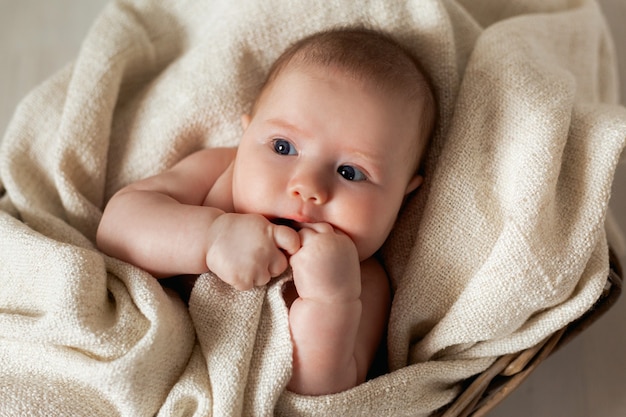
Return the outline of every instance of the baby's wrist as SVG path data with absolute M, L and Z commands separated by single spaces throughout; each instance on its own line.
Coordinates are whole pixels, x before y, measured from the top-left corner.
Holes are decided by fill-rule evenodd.
M 293 269 L 294 281 L 300 297 L 323 303 L 346 303 L 360 299 L 361 291 L 360 271 L 359 269 L 345 273 L 337 273 L 331 274 L 322 272 L 323 268 L 318 272 L 312 271 L 303 272 Z

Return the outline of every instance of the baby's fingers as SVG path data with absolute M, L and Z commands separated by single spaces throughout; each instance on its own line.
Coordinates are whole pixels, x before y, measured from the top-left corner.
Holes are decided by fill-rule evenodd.
M 328 223 L 322 222 L 318 222 L 320 223 L 304 223 L 301 225 L 303 230 L 307 229 L 315 231 L 317 233 L 323 234 L 324 233 L 332 233 L 337 231 Z
M 300 238 L 299 234 L 293 229 L 287 226 L 279 225 L 274 225 L 273 230 L 273 236 L 274 242 L 278 248 L 284 250 L 290 255 L 295 254 L 299 249 L 301 245 Z
M 268 266 L 269 277 L 259 277 L 257 280 L 262 280 L 265 278 L 265 282 L 256 282 L 257 285 L 264 285 L 268 283 L 271 277 L 277 277 L 281 275 L 288 268 L 289 264 L 287 258 L 281 251 L 277 251 L 277 252 L 272 258 Z

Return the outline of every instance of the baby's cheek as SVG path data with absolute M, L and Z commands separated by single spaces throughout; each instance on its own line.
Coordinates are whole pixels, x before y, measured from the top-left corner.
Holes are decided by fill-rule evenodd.
M 261 176 L 251 173 L 244 176 L 239 175 L 234 179 L 233 186 L 233 202 L 236 211 L 240 213 L 252 213 L 265 214 L 264 207 L 269 204 L 270 206 L 274 201 L 275 197 L 270 191 L 265 181 L 263 181 Z
M 388 234 L 385 230 L 369 230 L 368 233 L 364 233 L 354 237 L 353 239 L 358 253 L 359 260 L 362 261 L 371 257 L 383 246 Z
M 353 238 L 358 249 L 359 253 L 359 257 L 361 261 L 371 257 L 381 248 L 387 239 L 395 223 L 397 213 L 380 209 L 375 216 L 370 217 L 356 228 L 354 234 Z
M 263 198 L 257 190 L 246 190 L 243 192 L 234 193 L 233 200 L 235 210 L 237 213 L 260 214 L 267 214 L 263 209 L 262 204 L 268 197 Z

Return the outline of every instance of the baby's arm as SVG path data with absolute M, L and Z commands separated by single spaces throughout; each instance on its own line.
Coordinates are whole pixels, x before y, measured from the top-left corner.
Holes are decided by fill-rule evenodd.
M 223 211 L 217 208 L 203 206 L 203 202 L 209 191 L 234 158 L 235 149 L 211 149 L 197 152 L 182 160 L 168 171 L 131 184 L 117 192 L 110 200 L 105 208 L 97 233 L 97 243 L 100 249 L 108 254 L 143 268 L 157 276 L 168 276 L 183 273 L 200 273 L 206 271 L 203 253 L 207 246 L 206 236 L 208 228 Z
M 114 195 L 106 206 L 97 234 L 97 245 L 106 253 L 143 268 L 158 277 L 162 277 L 180 274 L 198 274 L 210 269 L 227 282 L 240 289 L 249 289 L 253 284 L 262 285 L 269 279 L 268 273 L 280 274 L 287 266 L 287 260 L 279 247 L 286 246 L 285 251 L 294 252 L 299 248 L 299 239 L 293 230 L 272 224 L 262 216 L 227 213 L 232 207 L 232 198 L 228 195 L 219 197 L 221 207 L 205 206 L 209 192 L 220 178 L 227 176 L 236 153 L 236 149 L 207 149 L 192 154 L 164 173 L 134 183 L 124 188 Z M 248 259 L 245 250 L 254 253 L 258 256 L 247 265 L 261 270 L 261 275 L 256 274 L 254 270 L 242 270 L 240 259 Z M 260 259 L 256 246 L 265 247 L 264 258 Z M 227 186 L 222 194 L 230 193 L 230 181 L 226 178 Z M 222 255 L 238 258 L 229 263 Z M 235 252 L 224 248 L 236 246 L 239 250 Z M 251 248 L 245 246 L 245 241 L 255 246 Z M 217 259 L 218 265 L 210 265 Z
M 303 394 L 316 395 L 339 392 L 364 382 L 369 368 L 382 337 L 387 321 L 389 306 L 389 289 L 386 274 L 376 260 L 369 259 L 360 264 L 354 244 L 346 235 L 335 231 L 328 224 L 316 224 L 301 230 L 302 248 L 290 260 L 293 269 L 294 281 L 299 297 L 291 306 L 289 317 L 294 349 L 293 375 L 288 387 L 292 391 Z

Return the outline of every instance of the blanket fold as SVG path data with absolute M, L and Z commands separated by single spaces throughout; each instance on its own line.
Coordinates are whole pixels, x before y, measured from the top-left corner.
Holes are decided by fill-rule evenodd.
M 0 415 L 192 416 L 359 415 L 426 416 L 448 403 L 460 392 L 462 380 L 483 371 L 500 355 L 530 347 L 583 314 L 599 296 L 607 279 L 608 257 L 604 225 L 614 170 L 626 142 L 626 110 L 618 105 L 616 65 L 612 42 L 598 4 L 592 0 L 509 1 L 465 0 L 283 2 L 242 0 L 116 0 L 107 5 L 91 28 L 75 61 L 41 84 L 21 102 L 0 146 Z M 95 246 L 95 235 L 104 204 L 122 186 L 165 169 L 201 147 L 236 146 L 241 131 L 239 119 L 249 108 L 272 61 L 292 42 L 319 30 L 344 25 L 365 25 L 391 33 L 416 55 L 432 78 L 439 105 L 439 121 L 426 162 L 424 187 L 407 201 L 382 252 L 394 293 L 388 332 L 389 373 L 340 394 L 308 398 L 284 391 L 291 374 L 291 342 L 282 288 L 288 272 L 263 288 L 238 293 L 208 272 L 198 278 L 188 305 L 144 271 L 102 254 Z

